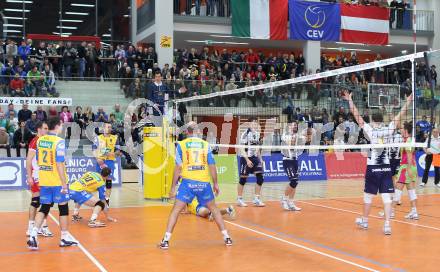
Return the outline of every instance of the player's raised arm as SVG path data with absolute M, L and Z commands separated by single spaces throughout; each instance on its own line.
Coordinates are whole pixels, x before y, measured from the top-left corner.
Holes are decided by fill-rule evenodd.
M 352 99 L 352 93 L 345 91 L 343 94 L 342 98 L 343 98 L 349 102 L 349 107 L 354 117 L 360 128 L 363 128 L 364 124 L 364 121 L 357 108 L 354 103 Z
M 397 114 L 393 120 L 394 123 L 396 128 L 399 127 L 400 127 L 400 121 L 403 114 L 405 114 L 410 104 L 412 104 L 413 98 L 413 94 L 412 94 L 408 96 L 406 101 L 404 105 L 401 109 L 398 115 Z

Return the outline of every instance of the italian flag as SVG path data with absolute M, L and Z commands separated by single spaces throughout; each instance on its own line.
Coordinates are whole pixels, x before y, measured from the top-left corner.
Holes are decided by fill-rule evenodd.
M 232 36 L 249 37 L 255 39 L 287 40 L 288 0 L 232 0 Z

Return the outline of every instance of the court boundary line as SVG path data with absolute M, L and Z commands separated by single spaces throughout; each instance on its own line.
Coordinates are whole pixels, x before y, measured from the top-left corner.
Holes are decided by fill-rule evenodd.
M 338 208 L 326 205 L 320 204 L 311 203 L 307 201 L 297 200 L 295 202 L 303 203 L 309 205 L 323 208 L 330 209 L 342 212 L 355 214 L 358 215 L 362 215 L 362 213 L 340 208 Z M 440 228 L 435 227 L 427 225 L 419 224 L 417 224 L 396 219 L 390 219 L 390 221 L 413 226 L 418 227 L 429 229 L 433 230 L 440 231 Z M 383 220 L 383 218 L 379 216 L 369 214 L 369 218 L 370 217 Z
M 223 220 L 229 224 L 248 231 L 264 236 L 275 240 L 281 242 L 306 250 L 335 260 L 369 271 L 378 272 L 380 271 L 351 261 L 332 255 L 312 248 L 299 244 L 280 238 L 276 236 L 265 233 L 236 223 L 227 220 Z
M 99 270 L 101 272 L 108 272 L 104 267 L 88 250 L 80 243 L 78 239 L 77 239 L 69 232 L 70 235 L 74 240 L 78 242 L 78 247 L 86 256 Z M 54 217 L 52 213 L 49 212 L 48 216 L 60 227 L 60 224 L 58 220 Z M 27 191 L 30 196 L 32 196 L 32 194 L 28 191 Z

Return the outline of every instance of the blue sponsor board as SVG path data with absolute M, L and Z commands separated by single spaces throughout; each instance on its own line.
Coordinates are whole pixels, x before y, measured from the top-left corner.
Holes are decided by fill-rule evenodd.
M 72 157 L 66 159 L 66 166 L 67 174 L 69 178 L 69 182 L 77 179 L 85 173 L 90 171 L 95 173 L 97 168 L 97 163 L 96 158 L 92 157 Z M 120 158 L 117 158 L 114 171 L 112 175 L 112 184 L 115 186 L 120 186 L 122 182 L 121 179 L 121 163 Z
M 0 158 L 0 179 L 0 190 L 19 190 L 28 188 L 27 181 L 25 163 L 25 158 Z M 70 158 L 66 158 L 66 169 L 70 181 L 77 179 L 86 172 L 91 171 L 96 172 L 97 162 L 95 158 L 85 157 L 72 157 Z M 119 158 L 116 159 L 113 183 L 114 186 L 121 186 L 122 181 L 121 176 L 121 163 Z
M 416 152 L 416 156 L 417 168 L 418 176 L 422 177 L 425 169 L 425 159 L 426 155 L 424 151 L 418 151 Z M 429 172 L 429 176 L 432 177 L 434 177 L 434 166 L 431 165 Z
M 22 158 L 0 158 L 0 190 L 14 190 L 23 189 L 27 188 L 26 177 L 25 164 L 25 160 Z
M 299 179 L 302 181 L 327 180 L 327 175 L 326 170 L 325 159 L 324 154 L 320 153 L 315 155 L 303 154 L 299 157 L 298 163 L 299 175 Z M 284 170 L 283 165 L 282 155 L 278 153 L 267 156 L 263 156 L 263 165 L 265 182 L 288 182 L 288 177 Z M 256 182 L 256 179 L 254 175 L 250 175 L 248 179 L 249 182 Z

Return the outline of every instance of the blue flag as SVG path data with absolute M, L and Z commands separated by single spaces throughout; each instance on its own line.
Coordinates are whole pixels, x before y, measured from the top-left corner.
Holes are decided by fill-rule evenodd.
M 326 41 L 339 41 L 340 39 L 341 18 L 340 13 L 340 8 L 339 4 L 312 2 L 289 0 L 289 7 L 290 29 L 290 39 L 303 40 Z

